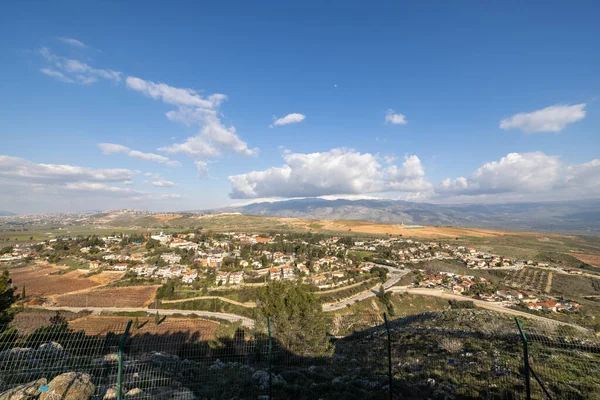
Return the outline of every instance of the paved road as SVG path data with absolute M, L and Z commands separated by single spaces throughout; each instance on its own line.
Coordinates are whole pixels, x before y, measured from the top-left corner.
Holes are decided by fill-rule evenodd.
M 379 290 L 380 284 L 376 284 L 372 288 L 335 303 L 323 304 L 323 310 L 327 312 L 341 309 L 346 307 L 347 305 L 352 304 L 356 301 L 360 301 L 377 295 Z M 390 273 L 390 277 L 383 285 L 386 290 L 389 290 L 395 284 L 405 275 L 411 271 L 408 269 L 404 269 L 396 268 L 384 265 L 376 264 L 376 266 L 386 268 Z
M 232 322 L 241 321 L 243 325 L 250 328 L 254 326 L 254 321 L 249 318 L 234 314 L 227 313 L 196 310 L 188 310 L 166 309 L 155 310 L 146 308 L 96 307 L 64 307 L 42 306 L 31 306 L 28 308 L 40 308 L 48 310 L 79 312 L 86 310 L 90 311 L 94 314 L 99 314 L 104 311 L 109 312 L 139 312 L 141 311 L 151 313 L 158 311 L 160 315 L 171 315 L 175 314 L 188 315 L 196 315 L 202 317 L 210 317 L 225 320 Z

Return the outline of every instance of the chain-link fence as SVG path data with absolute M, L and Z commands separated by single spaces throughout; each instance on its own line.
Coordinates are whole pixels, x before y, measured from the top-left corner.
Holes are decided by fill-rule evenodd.
M 600 345 L 594 334 L 582 328 L 523 319 L 522 336 L 514 319 L 496 313 L 479 310 L 448 310 L 386 320 L 383 315 L 371 313 L 338 314 L 328 319 L 328 337 L 315 336 L 309 323 L 299 330 L 274 316 L 249 328 L 239 323 L 222 323 L 208 319 L 167 317 L 156 315 L 117 318 L 90 315 L 67 322 L 59 318 L 47 326 L 25 333 L 6 328 L 0 335 L 0 398 L 81 399 L 139 398 L 156 399 L 397 399 L 401 398 L 520 399 L 530 398 L 575 399 L 600 398 Z

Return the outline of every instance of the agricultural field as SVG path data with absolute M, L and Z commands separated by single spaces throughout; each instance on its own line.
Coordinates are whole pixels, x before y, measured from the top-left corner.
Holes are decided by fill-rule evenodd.
M 50 319 L 57 314 L 55 311 L 36 309 L 32 309 L 24 308 L 22 311 L 18 312 L 10 323 L 9 327 L 16 329 L 21 334 L 31 334 L 37 329 L 50 325 Z M 60 314 L 67 322 L 87 315 L 88 314 L 83 312 L 79 313 L 76 313 L 65 311 L 61 311 Z
M 120 287 L 102 288 L 57 296 L 53 297 L 53 305 L 67 307 L 119 307 L 124 308 L 133 307 L 147 307 L 153 302 L 157 289 L 161 286 L 134 286 L 130 287 Z
M 161 336 L 163 335 L 167 336 L 184 334 L 187 338 L 187 341 L 206 341 L 215 339 L 215 334 L 219 326 L 219 322 L 203 319 L 162 317 L 157 325 L 153 316 L 137 317 L 138 322 L 138 327 L 132 326 L 130 332 L 132 336 L 157 335 Z M 135 317 L 121 316 L 99 316 L 89 315 L 69 321 L 69 327 L 76 331 L 85 331 L 87 335 L 95 336 L 100 335 L 104 335 L 110 332 L 120 333 L 124 331 L 128 320 L 137 318 Z
M 535 268 L 523 268 L 507 275 L 504 281 L 505 285 L 518 289 L 526 291 L 532 291 L 536 293 L 544 293 L 549 294 L 551 291 L 555 273 L 552 272 L 545 269 Z
M 19 291 L 25 285 L 27 297 L 45 297 L 64 294 L 75 291 L 87 289 L 102 285 L 118 279 L 122 275 L 104 272 L 84 279 L 83 275 L 88 272 L 75 270 L 62 274 L 57 274 L 65 269 L 50 265 L 36 265 L 9 270 L 12 281 Z

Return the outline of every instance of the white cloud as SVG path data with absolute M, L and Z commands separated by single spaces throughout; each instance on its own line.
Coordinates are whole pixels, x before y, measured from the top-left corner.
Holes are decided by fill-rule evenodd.
M 518 113 L 509 118 L 502 120 L 500 124 L 500 128 L 505 130 L 514 129 L 519 129 L 524 133 L 547 132 L 558 132 L 563 130 L 568 124 L 576 122 L 583 119 L 587 113 L 584 109 L 586 103 L 572 105 L 556 105 L 532 112 L 528 113 Z
M 275 126 L 279 126 L 297 123 L 302 122 L 306 117 L 305 115 L 298 113 L 293 113 L 286 115 L 287 116 L 275 120 L 273 124 L 268 127 L 272 128 Z
M 530 153 L 511 153 L 497 161 L 486 163 L 476 170 L 469 178 L 462 177 L 452 180 L 448 178 L 436 187 L 435 191 L 438 198 L 445 198 L 458 196 L 475 198 L 496 196 L 497 202 L 515 199 L 527 200 L 574 199 L 600 195 L 600 159 L 581 164 L 566 165 L 556 156 L 550 156 L 540 152 Z
M 174 187 L 178 186 L 173 182 L 168 180 L 161 179 L 161 180 L 152 181 L 151 183 L 153 186 L 160 187 Z
M 388 190 L 404 192 L 425 192 L 432 189 L 433 185 L 425 179 L 425 172 L 420 160 L 415 154 L 411 156 L 406 156 L 401 169 L 394 165 L 387 168 L 386 173 Z
M 197 169 L 199 179 L 200 178 L 204 178 L 208 176 L 208 167 L 207 162 L 206 162 L 198 160 L 194 162 L 194 163 Z
M 203 98 L 195 90 L 184 88 L 177 88 L 161 83 L 157 83 L 130 76 L 126 78 L 126 83 L 129 88 L 142 93 L 151 98 L 161 100 L 165 103 L 175 105 L 178 109 L 167 112 L 166 115 L 170 120 L 182 123 L 188 126 L 199 126 L 200 130 L 195 136 L 189 137 L 182 143 L 175 143 L 169 146 L 165 146 L 157 149 L 170 154 L 179 153 L 187 154 L 193 157 L 213 157 L 221 155 L 225 151 L 231 151 L 244 155 L 254 155 L 258 153 L 258 149 L 250 149 L 246 143 L 240 139 L 234 126 L 226 126 L 222 121 L 218 109 L 227 96 L 223 94 L 213 94 Z
M 76 39 L 72 38 L 64 37 L 60 37 L 59 39 L 60 41 L 73 47 L 82 48 L 86 48 L 87 46 L 82 42 Z
M 150 81 L 146 81 L 136 77 L 130 76 L 126 78 L 126 85 L 133 90 L 138 91 L 154 99 L 159 99 L 166 103 L 181 106 L 190 106 L 208 109 L 213 109 L 218 107 L 227 97 L 222 94 L 215 94 L 210 96 L 205 99 L 200 96 L 197 92 L 191 89 L 173 87 L 162 83 L 157 83 Z
M 6 208 L 25 212 L 72 211 L 129 207 L 133 204 L 138 208 L 146 208 L 151 206 L 156 202 L 173 202 L 182 196 L 176 194 L 165 194 L 140 191 L 128 186 L 132 184 L 132 177 L 138 172 L 125 169 L 96 169 L 65 164 L 49 164 L 37 163 L 17 157 L 0 155 L 0 203 L 4 204 Z
M 179 166 L 181 165 L 178 161 L 172 160 L 167 157 L 160 155 L 152 153 L 146 153 L 131 149 L 125 146 L 117 144 L 109 143 L 99 143 L 98 146 L 104 154 L 111 154 L 122 153 L 134 158 L 146 161 L 150 161 L 159 163 L 164 164 L 168 166 Z
M 77 60 L 64 57 L 53 54 L 48 48 L 44 47 L 39 50 L 40 56 L 41 54 L 52 67 L 41 68 L 41 72 L 48 76 L 55 78 L 64 82 L 86 84 L 90 84 L 95 82 L 99 79 L 105 79 L 117 83 L 121 81 L 121 72 L 108 69 L 101 69 L 95 68 L 86 63 Z
M 386 111 L 385 119 L 385 123 L 404 125 L 407 123 L 405 116 L 404 114 L 398 113 L 391 109 L 390 109 Z
M 43 183 L 53 181 L 67 182 L 70 181 L 90 181 L 103 182 L 114 181 L 112 182 L 131 180 L 134 174 L 133 171 L 126 169 L 94 169 L 83 167 L 69 165 L 36 163 L 17 157 L 0 155 L 0 176 L 9 177 L 17 179 Z
M 112 195 L 121 197 L 126 196 L 137 196 L 142 195 L 145 193 L 140 191 L 129 188 L 125 188 L 116 186 L 111 186 L 103 183 L 93 182 L 87 182 L 71 182 L 65 184 L 64 189 L 71 191 L 82 193 L 96 193 L 106 195 Z
M 402 168 L 390 167 L 386 170 L 382 169 L 377 157 L 368 153 L 361 154 L 353 150 L 338 148 L 327 152 L 306 154 L 292 153 L 282 154 L 286 164 L 282 167 L 277 167 L 228 177 L 233 187 L 229 197 L 238 199 L 251 198 L 281 197 L 285 198 L 336 195 L 352 195 L 390 191 L 408 192 L 426 190 L 432 186 L 424 178 L 424 173 L 417 156 L 411 156 L 406 158 Z
M 64 82 L 70 83 L 74 83 L 75 81 L 70 78 L 69 78 L 61 72 L 53 69 L 51 68 L 43 68 L 39 70 L 44 74 L 51 77 Z

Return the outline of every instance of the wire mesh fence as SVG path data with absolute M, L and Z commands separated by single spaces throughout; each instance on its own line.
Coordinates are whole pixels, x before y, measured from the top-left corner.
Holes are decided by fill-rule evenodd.
M 528 399 L 527 380 L 529 375 L 530 399 L 600 399 L 600 342 L 591 331 L 566 325 L 526 320 L 523 327 L 524 339 L 514 320 L 492 312 L 473 310 L 448 310 L 386 321 L 383 315 L 371 313 L 337 314 L 328 320 L 328 336 L 318 338 L 310 332 L 310 324 L 304 324 L 301 331 L 274 316 L 250 329 L 239 323 L 225 323 L 199 318 L 181 318 L 150 315 L 128 318 L 88 316 L 67 322 L 58 318 L 49 325 L 23 334 L 10 328 L 0 330 L 0 398 L 187 399 L 315 399 L 396 399 L 403 398 Z M 525 347 L 529 354 L 524 358 Z
M 592 331 L 573 325 L 562 324 L 546 320 L 527 326 L 523 328 L 523 341 L 527 348 L 528 356 L 527 360 L 530 378 L 531 399 L 600 399 L 600 340 Z

